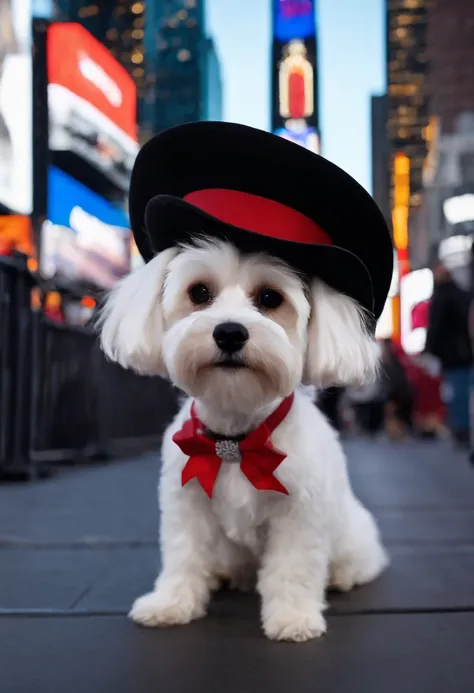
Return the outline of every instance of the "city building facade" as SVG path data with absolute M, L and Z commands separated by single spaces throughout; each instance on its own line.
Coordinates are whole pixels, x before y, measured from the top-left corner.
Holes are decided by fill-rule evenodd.
M 202 68 L 203 91 L 202 106 L 202 119 L 209 120 L 219 121 L 223 120 L 223 88 L 220 61 L 217 53 L 215 44 L 212 38 L 208 37 L 203 40 L 202 59 L 203 63 Z
M 219 60 L 213 40 L 206 35 L 204 0 L 148 0 L 146 12 L 145 50 L 147 75 L 141 122 L 143 140 L 169 127 L 187 122 L 211 119 L 222 120 L 222 84 Z
M 429 84 L 430 100 L 430 111 L 440 119 L 441 133 L 454 133 L 457 128 L 457 122 L 459 115 L 465 112 L 474 112 L 474 5 L 472 0 L 432 0 L 429 12 L 427 49 L 430 66 Z
M 441 254 L 446 259 L 447 249 L 451 249 L 449 263 L 460 263 L 460 249 L 469 244 L 474 227 L 474 7 L 470 0 L 431 0 L 428 17 L 427 50 L 430 65 L 429 78 L 429 106 L 431 117 L 429 131 L 429 147 L 423 175 L 423 201 L 419 214 L 413 214 L 410 223 L 410 241 L 412 261 L 416 266 L 424 266 Z
M 389 150 L 387 132 L 387 94 L 375 95 L 371 97 L 371 137 L 372 149 L 371 153 L 372 163 L 372 193 L 389 226 L 391 222 L 391 216 L 389 200 L 390 179 L 389 176 Z
M 144 48 L 146 1 L 142 0 L 56 0 L 56 17 L 79 23 L 104 45 L 129 73 L 136 83 L 139 104 L 144 94 L 146 74 Z
M 425 165 L 423 199 L 419 209 L 410 218 L 410 254 L 413 266 L 422 267 L 432 262 L 439 254 L 440 248 L 457 248 L 465 245 L 462 240 L 456 241 L 448 240 L 461 237 L 471 237 L 474 232 L 474 112 L 464 112 L 457 117 L 454 132 L 443 133 L 439 124 L 432 145 L 432 154 Z
M 56 18 L 80 23 L 96 38 L 107 47 L 115 58 L 125 67 L 136 83 L 138 103 L 138 120 L 140 127 L 140 139 L 142 143 L 155 134 L 171 126 L 191 121 L 209 119 L 222 120 L 222 84 L 219 60 L 214 42 L 206 33 L 205 22 L 205 0 L 96 0 L 56 0 Z
M 425 135 L 429 117 L 427 72 L 428 68 L 427 43 L 428 11 L 430 0 L 387 0 L 386 5 L 387 95 L 387 128 L 389 144 L 390 198 L 393 205 L 394 159 L 398 153 L 406 154 L 410 161 L 410 208 L 417 207 L 421 202 L 422 175 L 426 151 Z

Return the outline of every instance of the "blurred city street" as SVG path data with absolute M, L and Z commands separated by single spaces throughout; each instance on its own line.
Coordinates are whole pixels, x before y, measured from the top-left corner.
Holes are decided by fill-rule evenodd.
M 0 0 L 0 693 L 474 693 L 472 647 L 474 632 L 474 0 Z M 182 452 L 181 484 L 198 480 L 214 505 L 208 507 L 163 489 L 164 505 L 177 520 L 163 540 L 166 556 L 158 603 L 147 601 L 135 620 L 183 620 L 202 611 L 209 575 L 230 570 L 220 551 L 220 528 L 249 564 L 256 558 L 262 570 L 265 633 L 297 642 L 324 630 L 321 612 L 326 574 L 337 584 L 368 581 L 385 562 L 375 531 L 353 503 L 334 436 L 295 395 L 301 383 L 342 439 L 356 495 L 376 515 L 392 564 L 379 580 L 347 594 L 329 594 L 328 635 L 304 644 L 273 643 L 263 635 L 258 596 L 222 589 L 213 599 L 208 617 L 183 628 L 143 629 L 126 617 L 135 599 L 152 589 L 159 567 L 157 487 L 160 440 L 187 395 L 194 399 L 165 461 Z M 238 463 L 245 478 L 226 485 L 218 498 L 211 496 L 222 463 Z M 285 468 L 292 485 L 272 474 L 287 455 L 295 465 Z M 290 504 L 272 503 L 271 490 L 288 491 Z
M 278 644 L 266 641 L 259 627 L 257 597 L 224 592 L 217 595 L 207 619 L 182 628 L 161 631 L 140 629 L 125 618 L 133 599 L 151 587 L 157 569 L 157 517 L 155 495 L 157 457 L 152 454 L 107 465 L 64 469 L 48 480 L 0 487 L 0 691 L 7 693 L 49 693 L 65 689 L 70 693 L 124 693 L 157 690 L 173 693 L 250 693 L 261 691 L 364 693 L 468 692 L 474 689 L 471 647 L 474 618 L 474 474 L 464 453 L 455 452 L 449 442 L 374 442 L 358 438 L 345 442 L 354 486 L 361 499 L 376 513 L 393 565 L 378 582 L 347 595 L 330 596 L 329 633 L 321 640 L 304 645 Z

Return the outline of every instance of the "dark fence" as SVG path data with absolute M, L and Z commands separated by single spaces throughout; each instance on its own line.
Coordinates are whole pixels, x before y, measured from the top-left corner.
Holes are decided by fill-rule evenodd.
M 31 475 L 37 471 L 39 463 L 110 457 L 129 450 L 157 445 L 165 427 L 177 410 L 177 393 L 161 379 L 141 377 L 106 361 L 99 349 L 96 337 L 91 329 L 58 324 L 49 320 L 40 313 L 31 309 L 32 279 L 25 265 L 0 258 L 0 474 Z
M 30 297 L 32 284 L 30 275 L 24 262 L 2 258 L 0 268 L 0 443 L 0 467 L 6 468 L 13 465 L 15 459 L 18 466 L 23 466 L 28 456 L 29 440 L 28 412 L 30 404 L 31 371 L 30 362 L 32 325 L 31 301 Z

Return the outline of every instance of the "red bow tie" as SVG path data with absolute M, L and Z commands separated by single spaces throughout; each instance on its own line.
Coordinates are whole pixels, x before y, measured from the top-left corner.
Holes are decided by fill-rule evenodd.
M 287 494 L 287 490 L 273 474 L 276 469 L 287 456 L 274 447 L 269 439 L 271 435 L 284 419 L 290 410 L 294 399 L 293 394 L 281 402 L 279 406 L 258 428 L 251 432 L 241 441 L 230 439 L 215 440 L 205 433 L 205 428 L 196 416 L 194 403 L 191 410 L 191 418 L 186 421 L 182 429 L 173 436 L 173 440 L 189 458 L 182 472 L 182 486 L 186 484 L 196 477 L 207 495 L 211 498 L 214 486 L 223 461 L 240 462 L 241 470 L 253 486 L 259 490 L 272 490 Z

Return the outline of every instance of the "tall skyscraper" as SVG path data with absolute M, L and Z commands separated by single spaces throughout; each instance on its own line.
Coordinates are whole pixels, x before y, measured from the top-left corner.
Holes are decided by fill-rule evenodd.
M 145 66 L 144 45 L 146 0 L 55 0 L 61 17 L 73 22 L 77 22 L 84 26 L 90 33 L 109 49 L 112 54 L 127 70 L 134 80 L 137 86 L 138 100 L 144 95 L 145 83 Z
M 206 35 L 204 0 L 55 0 L 61 17 L 80 23 L 108 48 L 114 56 L 127 70 L 137 84 L 138 108 L 138 119 L 142 141 L 168 127 L 189 121 L 222 118 L 222 89 L 220 65 L 213 40 Z
M 372 96 L 371 103 L 371 136 L 372 150 L 372 193 L 374 198 L 388 223 L 390 223 L 389 186 L 389 158 L 387 128 L 387 94 Z
M 223 89 L 220 62 L 216 50 L 215 44 L 212 38 L 209 37 L 203 40 L 202 53 L 203 104 L 202 108 L 204 120 L 214 120 L 219 121 L 223 119 Z
M 462 113 L 474 112 L 474 0 L 431 0 L 428 25 L 428 54 L 430 65 L 429 89 L 430 93 L 430 110 L 439 120 L 441 133 L 453 133 L 456 129 L 456 122 Z
M 459 248 L 464 248 L 467 239 L 474 231 L 474 6 L 471 0 L 430 0 L 428 16 L 427 49 L 429 64 L 429 106 L 431 121 L 427 138 L 430 143 L 430 152 L 425 165 L 423 213 L 415 218 L 410 230 L 411 248 L 416 251 L 418 264 L 427 263 L 428 259 L 441 254 L 445 263 L 454 271 L 453 261 L 460 270 L 460 257 L 466 266 L 466 256 L 459 253 Z
M 386 0 L 386 41 L 387 65 L 389 162 L 391 199 L 393 205 L 394 157 L 400 153 L 408 156 L 410 163 L 410 207 L 416 207 L 421 203 L 422 173 L 427 150 L 425 140 L 429 118 L 427 84 L 427 33 L 428 11 L 431 0 Z
M 222 88 L 219 62 L 214 43 L 206 34 L 204 0 L 147 0 L 146 12 L 145 51 L 147 75 L 143 110 L 142 129 L 144 139 L 169 127 L 187 122 L 208 119 L 222 119 Z
M 271 128 L 274 133 L 316 152 L 320 151 L 320 138 L 319 125 L 317 44 L 314 0 L 271 0 L 273 21 L 272 72 Z

